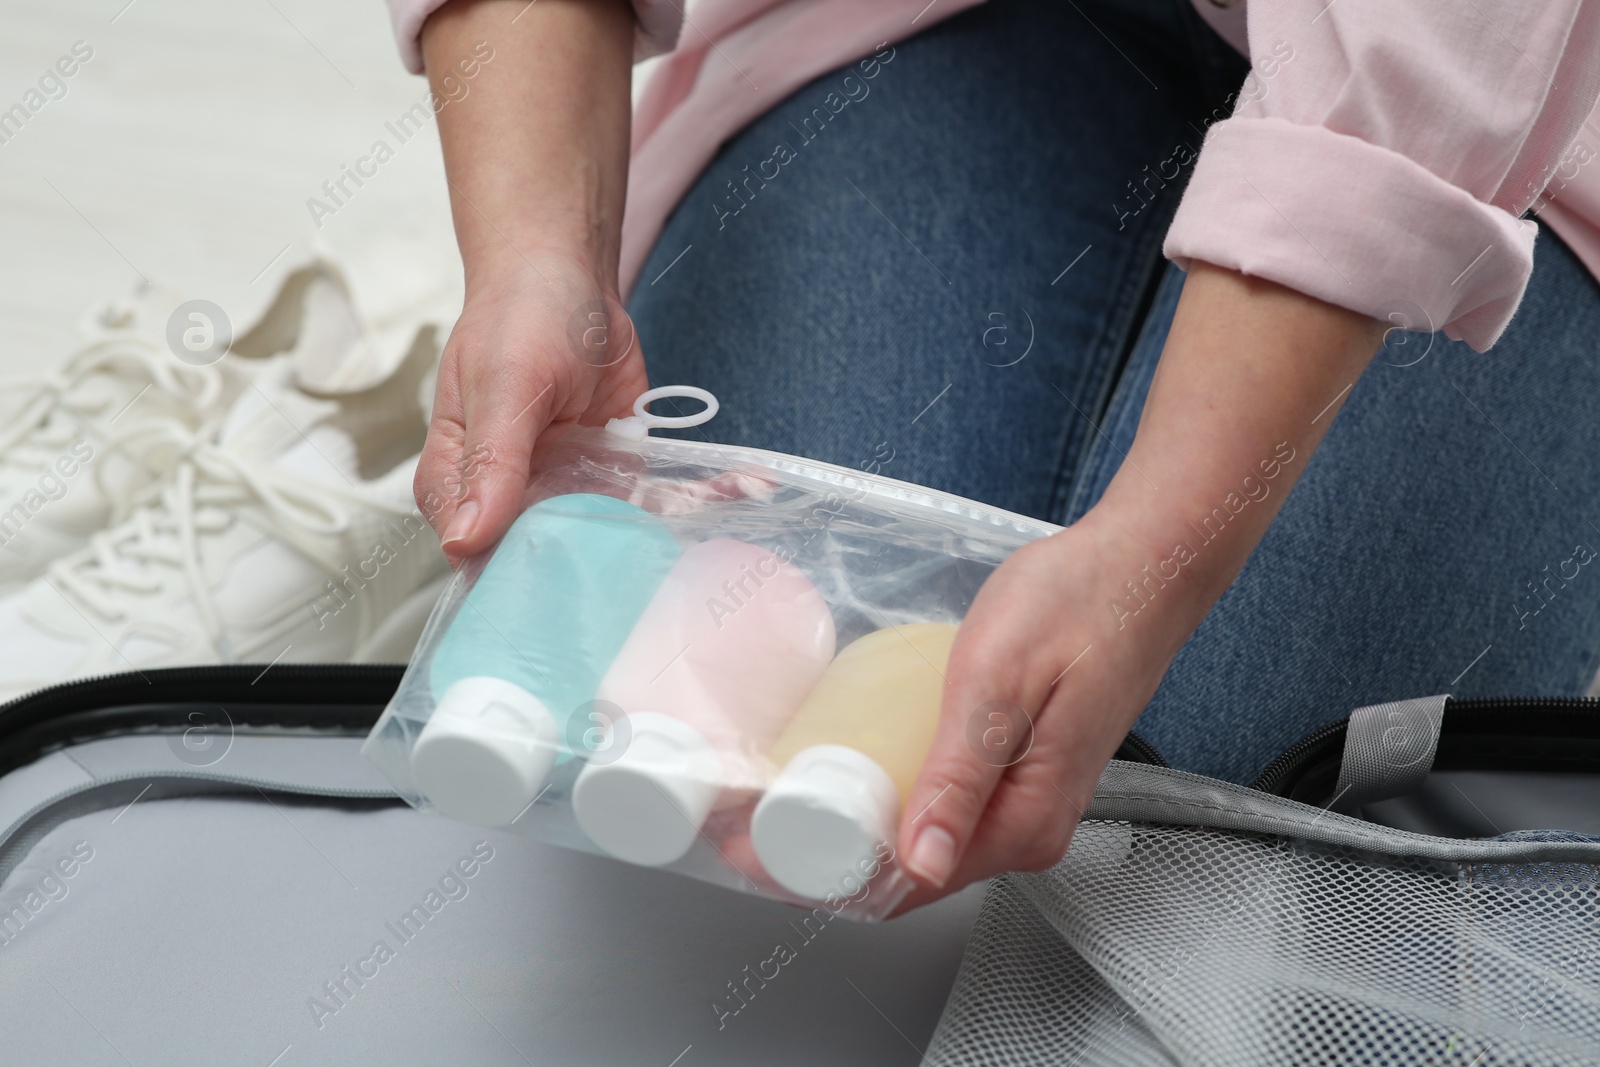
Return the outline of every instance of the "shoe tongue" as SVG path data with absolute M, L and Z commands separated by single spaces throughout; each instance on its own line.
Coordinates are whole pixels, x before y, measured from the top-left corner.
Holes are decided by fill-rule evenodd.
M 342 281 L 330 276 L 317 276 L 310 282 L 304 295 L 300 334 L 290 355 L 297 383 L 303 387 L 321 392 L 341 392 L 365 386 L 382 377 L 387 370 L 375 337 L 364 326 Z
M 292 355 L 274 358 L 242 393 L 218 432 L 218 445 L 302 477 L 338 485 L 355 482 L 358 478 L 358 449 L 353 438 L 330 421 L 342 409 L 338 400 L 311 396 L 296 387 Z

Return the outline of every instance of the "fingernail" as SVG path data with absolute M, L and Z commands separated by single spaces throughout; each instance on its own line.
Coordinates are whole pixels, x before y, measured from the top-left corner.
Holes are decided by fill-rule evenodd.
M 470 535 L 476 523 L 479 510 L 477 503 L 470 499 L 461 504 L 452 518 L 441 542 L 442 546 L 447 546 L 455 542 L 463 540 Z
M 956 857 L 956 844 L 952 835 L 941 827 L 928 826 L 918 833 L 906 865 L 913 874 L 939 888 L 945 884 L 953 873 Z

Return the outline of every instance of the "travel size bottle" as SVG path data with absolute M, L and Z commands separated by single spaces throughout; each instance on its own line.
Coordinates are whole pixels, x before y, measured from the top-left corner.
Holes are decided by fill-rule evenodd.
M 857 639 L 840 652 L 771 749 L 772 761 L 783 769 L 755 809 L 751 826 L 752 846 L 765 869 L 780 885 L 811 900 L 836 892 L 845 875 L 860 878 L 864 865 L 873 866 L 876 845 L 895 840 L 900 812 L 933 741 L 940 714 L 947 664 L 958 626 L 943 622 L 888 627 Z
M 556 762 L 572 758 L 562 736 L 571 714 L 594 699 L 597 685 L 680 553 L 680 546 L 657 517 L 626 501 L 597 494 L 570 494 L 550 498 L 525 510 L 502 539 L 437 645 L 428 671 L 435 707 L 411 750 L 410 761 L 418 790 L 445 816 L 483 826 L 508 826 L 539 796 Z
M 611 761 L 590 760 L 575 781 L 572 801 L 576 821 L 596 845 L 613 856 L 639 864 L 662 866 L 687 853 L 719 798 L 761 789 L 767 778 L 767 751 L 826 668 L 835 651 L 834 621 L 827 603 L 805 575 L 766 548 L 721 538 L 689 546 L 665 578 L 597 690 L 597 700 L 615 704 L 625 715 L 612 734 L 621 754 Z

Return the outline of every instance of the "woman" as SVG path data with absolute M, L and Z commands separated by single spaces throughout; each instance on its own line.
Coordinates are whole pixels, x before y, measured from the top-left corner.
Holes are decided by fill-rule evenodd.
M 1100 771 L 1131 726 L 1182 768 L 1244 782 L 1297 736 L 1365 704 L 1441 691 L 1581 693 L 1596 670 L 1600 578 L 1587 575 L 1599 522 L 1600 362 L 1590 357 L 1600 322 L 1591 149 L 1600 21 L 1593 4 L 1255 0 L 1245 43 L 1242 6 L 1217 0 L 918 2 L 711 0 L 683 17 L 672 0 L 390 0 L 403 51 L 448 96 L 462 59 L 492 50 L 466 99 L 439 114 L 468 297 L 442 362 L 436 407 L 417 486 L 453 556 L 488 548 L 514 518 L 531 452 L 568 428 L 622 414 L 652 379 L 709 386 L 723 401 L 717 437 L 855 466 L 888 453 L 887 473 L 1070 526 L 1016 554 L 991 577 L 967 617 L 951 661 L 941 731 L 904 816 L 897 848 L 924 902 L 996 872 L 1050 866 L 1063 854 Z M 997 759 L 967 746 L 969 721 L 998 709 L 1033 732 Z M 630 149 L 629 60 L 682 34 L 640 101 Z M 1533 206 L 1566 240 L 1519 217 Z

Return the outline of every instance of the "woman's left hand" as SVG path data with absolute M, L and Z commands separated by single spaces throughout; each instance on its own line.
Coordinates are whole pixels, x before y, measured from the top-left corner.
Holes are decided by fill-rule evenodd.
M 1201 584 L 1180 576 L 1150 589 L 1148 605 L 1131 614 L 1126 606 L 1139 604 L 1121 583 L 1144 580 L 1142 568 L 1171 554 L 1171 545 L 1158 552 L 1107 510 L 1099 507 L 1070 528 L 1016 551 L 986 582 L 966 617 L 952 650 L 940 728 L 903 816 L 897 852 L 919 886 L 900 910 L 918 906 L 972 882 L 1011 870 L 1042 870 L 1063 857 L 1100 774 L 1155 691 L 1169 663 L 1209 607 Z
M 1191 266 L 1131 449 L 1097 505 L 1072 527 L 1018 550 L 990 576 L 969 609 L 951 652 L 939 728 L 902 816 L 895 853 L 917 883 L 902 912 L 1005 870 L 1042 870 L 1061 860 L 1104 768 L 1153 694 L 1179 649 L 1243 567 L 1382 339 L 1386 324 L 1266 281 L 1198 261 Z M 1214 536 L 1198 529 L 1197 520 L 1221 514 Z

